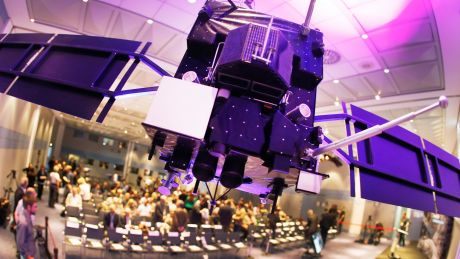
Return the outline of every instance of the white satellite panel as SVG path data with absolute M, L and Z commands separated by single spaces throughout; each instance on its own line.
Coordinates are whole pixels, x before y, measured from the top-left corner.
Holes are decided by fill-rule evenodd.
M 144 124 L 157 128 L 183 135 L 198 139 L 203 139 L 207 128 L 218 89 L 211 87 L 171 77 L 163 77 L 158 90 L 151 105 Z
M 319 193 L 321 189 L 321 185 L 323 178 L 323 176 L 321 175 L 303 171 L 300 171 L 297 182 L 296 187 L 296 191 L 300 191 L 305 192 L 317 194 Z

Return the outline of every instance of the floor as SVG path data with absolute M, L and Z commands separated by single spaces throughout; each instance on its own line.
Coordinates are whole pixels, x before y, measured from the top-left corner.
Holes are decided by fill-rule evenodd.
M 428 259 L 421 251 L 417 249 L 416 244 L 415 242 L 403 247 L 398 247 L 395 252 L 395 255 L 405 259 Z M 390 248 L 392 247 L 388 247 L 383 253 L 376 258 L 377 259 L 388 259 L 388 255 L 390 254 Z
M 362 258 L 376 258 L 386 250 L 391 243 L 387 240 L 383 240 L 379 246 L 368 245 L 355 243 L 353 237 L 343 233 L 343 234 L 328 241 L 326 248 L 321 252 L 321 258 L 333 259 Z M 50 243 L 51 248 L 55 243 L 60 253 L 59 258 L 63 258 L 61 253 L 62 247 L 64 223 L 64 219 L 59 215 L 63 207 L 57 203 L 54 209 L 48 208 L 46 200 L 46 192 L 43 201 L 39 201 L 39 209 L 36 216 L 36 223 L 44 226 L 45 216 L 49 217 L 49 224 L 53 234 Z M 250 254 L 252 258 L 276 259 L 295 258 L 308 258 L 303 255 L 307 250 L 303 248 L 281 250 L 273 254 L 268 255 L 264 253 L 264 249 L 256 247 L 250 250 Z M 0 228 L 0 258 L 13 259 L 15 255 L 15 244 L 13 234 L 7 229 Z

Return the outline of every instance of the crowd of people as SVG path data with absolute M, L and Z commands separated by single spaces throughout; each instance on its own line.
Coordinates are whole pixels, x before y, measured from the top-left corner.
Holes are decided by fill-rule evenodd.
M 84 203 L 89 201 L 98 196 L 101 202 L 97 203 L 95 208 L 102 217 L 103 226 L 107 229 L 114 229 L 118 227 L 129 228 L 146 228 L 153 225 L 164 232 L 172 231 L 179 232 L 185 231 L 187 224 L 194 224 L 198 225 L 207 224 L 213 225 L 218 224 L 226 231 L 241 232 L 243 240 L 248 237 L 251 227 L 259 224 L 263 224 L 274 231 L 277 223 L 292 220 L 281 208 L 277 207 L 274 214 L 269 213 L 269 205 L 260 204 L 256 206 L 252 202 L 241 199 L 226 198 L 213 202 L 208 194 L 193 194 L 191 190 L 180 188 L 174 190 L 170 196 L 161 195 L 157 190 L 161 182 L 159 178 L 153 178 L 148 184 L 138 185 L 134 188 L 120 177 L 103 181 L 90 181 L 86 171 L 73 162 L 51 160 L 46 171 L 43 165 L 37 170 L 31 165 L 24 169 L 26 176 L 21 178 L 20 185 L 16 192 L 14 209 L 18 247 L 23 247 L 24 234 L 31 229 L 23 225 L 33 225 L 36 200 L 41 200 L 46 180 L 49 184 L 49 195 L 48 206 L 54 208 L 55 203 L 61 201 L 65 207 L 77 207 L 82 209 Z M 327 239 L 327 235 L 330 228 L 335 228 L 341 231 L 345 213 L 338 210 L 335 204 L 319 217 L 310 209 L 307 213 L 307 220 L 297 219 L 303 222 L 305 226 L 305 236 L 308 240 L 311 235 L 319 231 L 325 244 Z M 59 188 L 63 188 L 63 198 L 59 198 Z M 21 255 L 28 252 L 20 251 Z

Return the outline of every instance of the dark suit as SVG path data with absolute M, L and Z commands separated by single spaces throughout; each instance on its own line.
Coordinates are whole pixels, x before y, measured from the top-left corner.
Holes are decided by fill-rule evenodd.
M 111 213 L 106 213 L 104 217 L 104 227 L 107 229 L 111 228 L 111 222 L 112 224 L 114 229 L 118 227 L 119 227 L 120 223 L 120 217 L 118 214 L 114 213 L 112 217 Z
M 168 208 L 167 204 L 162 204 L 159 202 L 158 202 L 155 207 L 155 210 L 153 216 L 153 223 L 162 222 L 164 221 L 164 214 L 168 214 L 169 212 L 169 206 Z
M 327 212 L 329 213 L 324 213 L 321 218 L 320 223 L 321 234 L 323 241 L 323 245 L 325 245 L 326 244 L 328 232 L 330 228 L 336 225 L 336 219 L 337 215 L 335 213 Z
M 220 222 L 223 227 L 223 228 L 227 232 L 232 221 L 232 217 L 234 212 L 232 208 L 229 206 L 224 206 L 219 209 L 219 216 Z
M 126 226 L 129 222 L 132 226 L 133 222 L 133 218 L 130 216 L 125 216 L 121 217 L 120 227 L 126 228 Z

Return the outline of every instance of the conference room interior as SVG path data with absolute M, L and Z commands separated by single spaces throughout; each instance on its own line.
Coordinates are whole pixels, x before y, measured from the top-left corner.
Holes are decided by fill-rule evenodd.
M 159 151 L 149 160 L 151 140 L 142 126 L 155 94 L 118 99 L 102 124 L 95 121 L 102 109 L 101 105 L 91 120 L 86 120 L 0 93 L 0 187 L 4 200 L 13 206 L 14 192 L 27 172 L 26 168 L 30 163 L 36 172 L 44 165 L 47 175 L 36 216 L 36 225 L 47 238 L 46 246 L 52 256 L 60 258 L 88 258 L 113 257 L 166 258 L 184 255 L 199 258 L 317 258 L 390 258 L 398 255 L 404 258 L 460 258 L 460 220 L 456 218 L 356 197 L 356 186 L 350 184 L 357 175 L 338 153 L 330 152 L 319 156 L 318 172 L 330 176 L 322 181 L 320 194 L 297 192 L 293 186 L 284 190 L 277 203 L 277 217 L 282 213 L 282 219 L 270 227 L 272 201 L 237 189 L 229 192 L 213 183 L 199 186 L 198 194 L 192 194 L 194 182 L 178 181 L 179 186 L 172 189 L 174 202 L 157 191 L 168 175 Z M 426 139 L 453 155 L 458 156 L 460 148 L 457 140 L 460 136 L 459 115 L 460 98 L 458 64 L 460 36 L 452 32 L 452 24 L 458 24 L 460 4 L 452 0 L 408 0 L 394 5 L 382 0 L 335 0 L 330 2 L 318 1 L 311 24 L 325 32 L 325 48 L 338 55 L 340 60 L 324 65 L 324 78 L 318 89 L 316 114 L 321 115 L 341 112 L 342 101 L 361 107 L 389 120 L 420 109 L 437 101 L 442 94 L 449 98 L 449 108 L 433 110 L 401 125 L 405 129 Z M 186 38 L 204 1 L 172 0 L 141 1 L 115 0 L 67 0 L 63 1 L 41 0 L 2 0 L 0 4 L 0 34 L 23 33 L 79 34 L 154 42 L 147 55 L 173 75 L 186 49 Z M 131 230 L 106 231 L 104 216 L 109 214 L 114 197 L 123 197 L 128 191 L 140 206 L 146 199 L 151 205 L 150 215 L 161 199 L 166 199 L 169 207 L 176 209 L 180 194 L 204 200 L 199 209 L 207 208 L 210 217 L 199 224 L 173 231 L 172 226 L 160 226 L 149 216 L 139 217 Z M 70 189 L 61 187 L 54 208 L 49 207 L 49 173 L 56 168 L 61 175 L 70 166 L 91 188 L 91 198 L 83 202 L 81 210 L 65 213 L 65 198 Z M 256 1 L 255 9 L 301 23 L 308 8 L 308 1 L 288 0 Z M 338 214 L 344 211 L 344 217 L 328 230 L 326 245 L 318 244 L 318 234 L 304 238 L 309 209 L 320 219 L 332 209 Z M 127 83 L 127 88 L 149 87 L 160 83 L 161 77 L 141 63 Z M 233 221 L 227 234 L 218 220 L 213 222 L 210 196 L 223 196 L 216 208 L 222 208 L 228 201 L 233 210 Z M 16 258 L 15 235 L 10 231 L 11 213 L 0 232 L 1 258 Z M 346 124 L 342 122 L 320 122 L 324 134 L 333 141 L 346 136 Z M 253 218 L 247 229 L 235 229 L 235 216 L 242 207 L 247 212 L 250 208 Z M 100 239 L 102 248 L 87 240 L 87 232 L 94 226 L 103 233 Z M 405 31 L 409 36 L 388 40 L 391 30 Z M 116 211 L 122 218 L 126 213 L 127 204 Z M 191 232 L 197 235 L 195 251 L 191 242 Z M 138 229 L 142 229 L 140 242 L 134 240 Z M 402 229 L 403 218 L 407 218 L 407 232 Z M 129 210 L 134 215 L 140 213 L 137 206 Z M 401 245 L 401 233 L 406 237 L 405 246 Z M 337 30 L 338 23 L 348 30 Z M 193 208 L 186 208 L 189 218 Z M 82 231 L 74 234 L 75 225 Z M 82 184 L 75 179 L 74 187 Z M 225 240 L 218 237 L 224 231 Z M 395 158 L 395 164 L 404 163 Z

